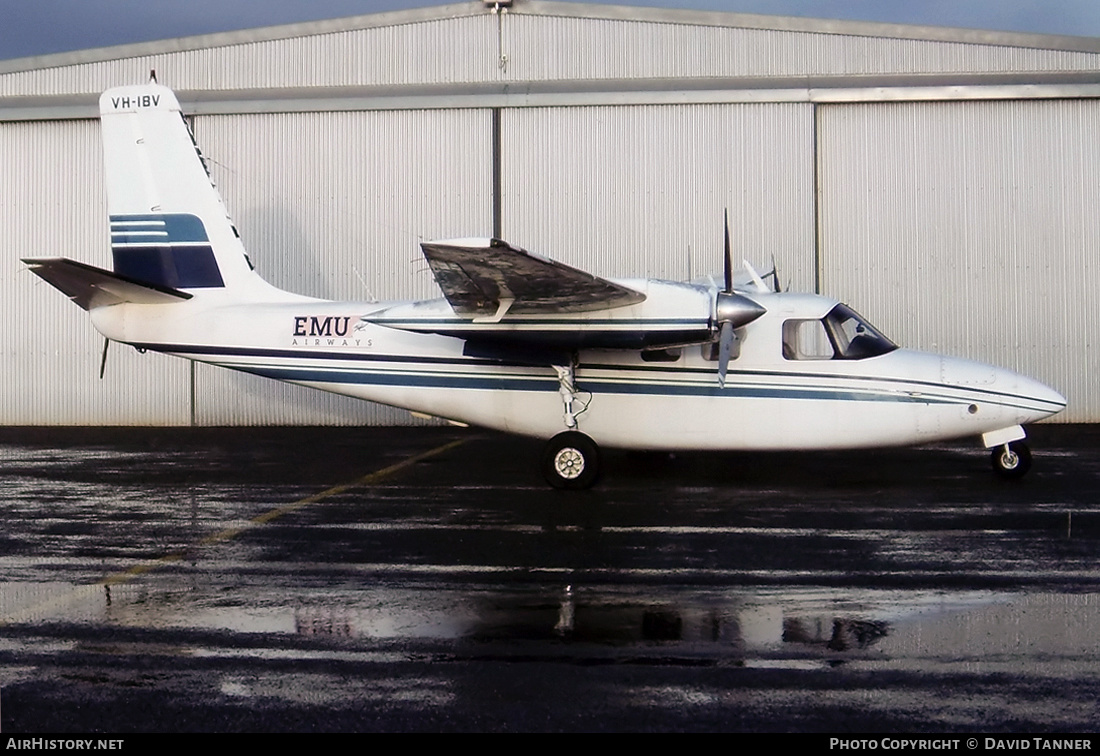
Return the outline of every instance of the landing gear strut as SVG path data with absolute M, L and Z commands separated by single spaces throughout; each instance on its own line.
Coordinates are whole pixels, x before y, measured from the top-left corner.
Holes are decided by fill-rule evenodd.
M 992 449 L 991 460 L 994 471 L 999 477 L 1007 479 L 1019 479 L 1027 473 L 1031 466 L 1031 454 L 1028 446 L 1021 441 L 1014 441 Z
M 599 475 L 600 461 L 599 449 L 595 442 L 586 435 L 578 431 L 569 430 L 557 434 L 546 443 L 542 459 L 542 472 L 548 483 L 555 488 L 573 490 L 587 489 L 595 483 Z
M 559 384 L 559 393 L 563 408 L 563 421 L 567 430 L 560 432 L 548 441 L 544 449 L 541 465 L 543 476 L 551 486 L 560 489 L 578 490 L 590 488 L 599 477 L 600 457 L 599 448 L 591 438 L 578 430 L 577 416 L 587 410 L 587 405 L 575 410 L 578 394 L 575 378 L 577 361 L 575 353 L 568 365 L 553 365 Z
M 573 406 L 577 396 L 577 389 L 575 383 L 575 362 L 564 366 L 554 365 L 553 367 L 557 375 L 559 383 L 559 393 L 562 400 L 564 412 L 563 421 L 568 429 L 576 429 L 577 421 Z

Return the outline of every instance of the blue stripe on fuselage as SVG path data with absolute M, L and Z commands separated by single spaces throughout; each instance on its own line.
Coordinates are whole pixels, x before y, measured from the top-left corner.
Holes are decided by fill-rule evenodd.
M 872 382 L 901 387 L 912 387 L 942 391 L 946 387 L 933 382 L 899 378 L 777 371 L 729 371 L 726 389 L 702 383 L 683 385 L 690 377 L 714 376 L 715 370 L 704 367 L 673 367 L 657 364 L 618 365 L 611 363 L 581 363 L 577 371 L 614 370 L 638 375 L 638 379 L 616 380 L 588 376 L 581 379 L 584 384 L 595 384 L 608 393 L 631 393 L 727 396 L 734 386 L 743 387 L 747 384 L 737 382 L 738 377 L 750 378 L 835 380 L 866 384 Z M 412 371 L 422 373 L 434 366 L 451 366 L 469 369 L 485 367 L 530 367 L 530 361 L 483 358 L 430 357 L 426 356 L 370 354 L 294 349 L 139 343 L 135 347 L 185 356 L 193 355 L 288 359 L 408 365 Z M 924 393 L 915 397 L 912 389 L 870 391 L 850 388 L 808 387 L 800 391 L 845 392 L 853 396 L 873 396 L 875 401 L 967 404 L 977 401 L 1023 409 L 1056 411 L 1061 408 L 1043 400 L 974 386 L 954 387 L 961 395 L 956 396 Z M 216 362 L 227 368 L 250 371 L 250 366 L 223 362 Z M 441 373 L 437 385 L 447 387 L 450 373 Z M 491 378 L 481 378 L 488 384 L 477 387 L 501 388 Z M 299 367 L 295 369 L 328 374 L 324 369 Z M 345 373 L 392 372 L 361 370 L 357 367 Z M 257 367 L 275 369 L 289 369 L 269 363 Z M 543 390 L 532 386 L 537 377 L 523 385 L 532 390 Z M 1031 402 L 1031 406 L 1022 406 L 1019 402 Z M 555 381 L 548 384 L 557 390 Z
M 715 371 L 702 367 L 671 367 L 656 365 L 604 365 L 581 364 L 576 370 L 619 370 L 640 376 L 636 379 L 608 378 L 589 376 L 579 378 L 580 389 L 622 394 L 809 399 L 967 405 L 976 401 L 1031 411 L 1058 411 L 1045 400 L 975 387 L 953 387 L 960 395 L 920 393 L 903 388 L 872 390 L 849 386 L 781 386 L 739 383 L 736 378 L 807 379 L 827 379 L 865 384 L 872 382 L 943 390 L 943 384 L 899 378 L 771 371 L 729 371 L 725 388 L 702 382 L 685 383 L 685 378 L 672 376 L 713 376 Z M 364 365 L 348 369 L 266 364 L 244 364 L 218 361 L 213 364 L 276 379 L 300 382 L 369 385 L 404 385 L 433 388 L 534 391 L 558 391 L 558 380 L 536 376 L 496 375 L 433 371 L 431 366 L 451 366 L 464 369 L 529 367 L 529 363 L 491 359 L 368 354 L 269 348 L 137 343 L 135 347 L 180 355 L 228 356 L 367 363 L 395 366 L 391 369 L 376 370 Z
M 529 391 L 557 391 L 560 385 L 556 379 L 524 378 L 513 376 L 473 376 L 448 373 L 424 374 L 406 372 L 357 370 L 349 371 L 273 366 L 249 366 L 226 363 L 217 363 L 222 366 L 280 380 L 307 383 L 330 383 L 348 385 L 382 385 L 436 388 Z M 774 387 L 727 383 L 724 388 L 714 384 L 631 383 L 592 378 L 577 381 L 579 390 L 615 394 L 806 399 L 844 401 L 898 402 L 936 404 L 962 404 L 963 400 L 928 396 L 916 397 L 905 394 L 885 394 L 841 388 L 815 387 Z

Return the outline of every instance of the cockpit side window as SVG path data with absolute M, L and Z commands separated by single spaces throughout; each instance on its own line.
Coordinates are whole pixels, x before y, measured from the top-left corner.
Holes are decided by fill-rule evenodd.
M 806 319 L 794 319 L 783 322 L 783 357 L 789 360 L 823 360 L 832 359 L 859 360 L 887 353 L 897 348 L 894 344 L 854 311 L 845 305 L 839 303 L 822 320 Z

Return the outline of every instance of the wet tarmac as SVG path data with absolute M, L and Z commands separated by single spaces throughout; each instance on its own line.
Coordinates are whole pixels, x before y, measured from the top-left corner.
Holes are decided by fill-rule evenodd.
M 537 471 L 539 443 L 489 433 L 451 428 L 349 429 L 0 429 L 0 728 L 3 732 L 340 731 L 687 731 L 1076 733 L 1100 729 L 1100 426 L 1041 426 L 1031 430 L 1034 468 L 1022 482 L 994 479 L 986 451 L 968 443 L 902 450 L 805 454 L 606 455 L 604 480 L 592 491 L 569 493 L 546 488 Z

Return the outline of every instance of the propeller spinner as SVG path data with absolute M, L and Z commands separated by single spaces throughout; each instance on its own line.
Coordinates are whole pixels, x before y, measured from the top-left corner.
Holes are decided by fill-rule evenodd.
M 734 291 L 733 272 L 728 217 L 727 209 L 724 218 L 724 289 L 715 293 L 714 317 L 712 327 L 719 328 L 718 380 L 720 387 L 724 387 L 728 366 L 736 336 L 735 331 L 753 321 L 766 312 L 765 308 L 752 300 Z

